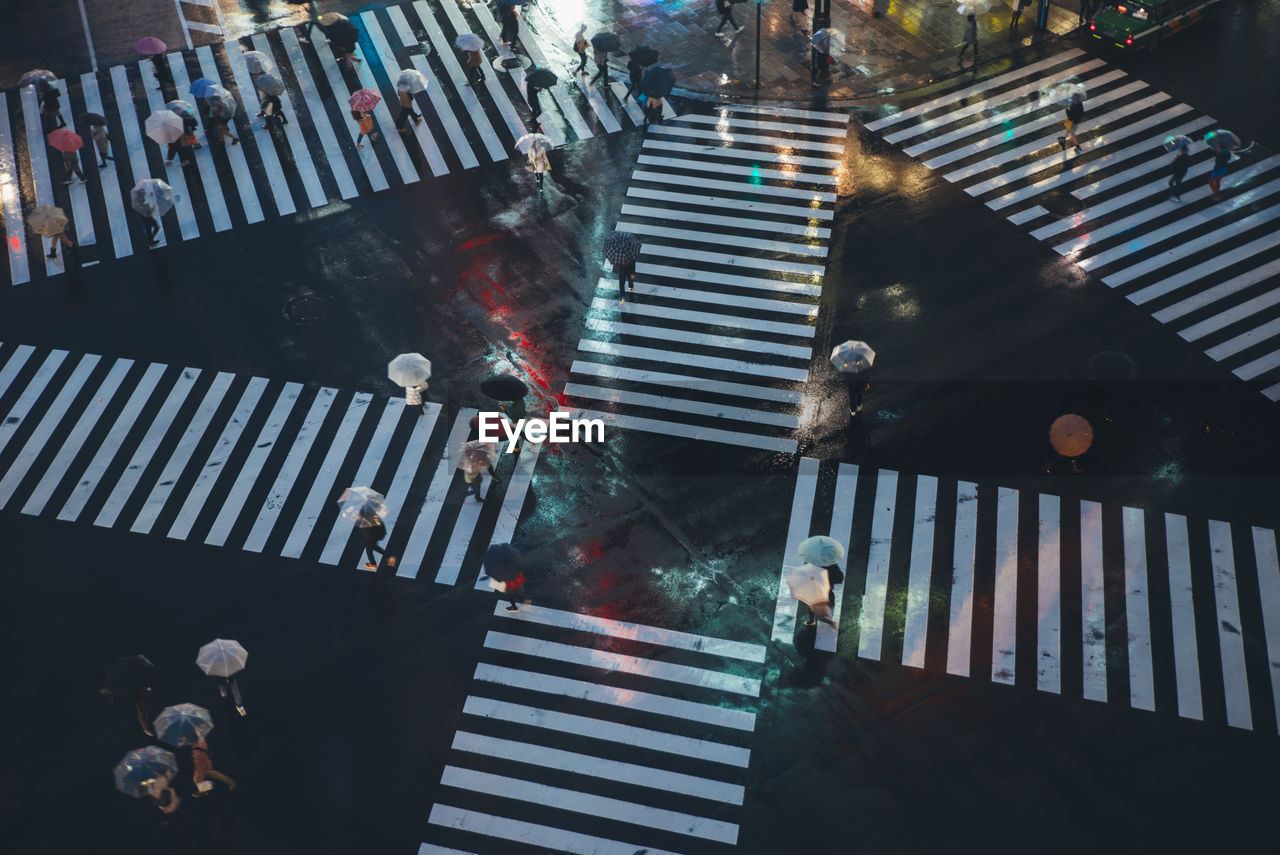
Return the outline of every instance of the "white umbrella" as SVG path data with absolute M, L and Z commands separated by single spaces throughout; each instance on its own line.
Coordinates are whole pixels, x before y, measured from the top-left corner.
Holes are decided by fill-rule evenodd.
M 995 5 L 994 0 L 966 0 L 957 6 L 957 12 L 962 15 L 975 14 L 981 14 L 991 10 Z
M 374 517 L 381 518 L 386 516 L 389 510 L 384 501 L 385 496 L 367 487 L 352 487 L 345 489 L 338 501 L 341 508 L 341 517 L 365 527 L 375 525 Z
M 1068 79 L 1054 82 L 1041 88 L 1038 94 L 1040 106 L 1044 107 L 1054 104 L 1067 105 L 1074 95 L 1079 95 L 1082 100 L 1087 97 L 1087 89 L 1083 84 L 1074 80 Z
M 247 69 L 251 74 L 262 73 L 269 73 L 274 70 L 274 63 L 265 53 L 256 50 L 246 52 L 243 56 Z
M 247 659 L 248 653 L 236 640 L 215 639 L 200 648 L 196 663 L 207 675 L 227 678 L 244 669 Z
M 486 470 L 496 464 L 498 459 L 498 449 L 496 444 L 474 440 L 463 444 L 460 450 L 458 468 L 473 476 L 478 472 Z
M 552 140 L 548 137 L 542 134 L 536 133 L 527 133 L 522 136 L 516 141 L 515 148 L 522 153 L 527 154 L 536 146 L 545 150 L 553 146 Z
M 864 342 L 848 340 L 835 347 L 832 352 L 830 359 L 831 363 L 838 371 L 848 373 L 858 373 L 868 370 L 873 364 L 875 357 L 875 352 L 869 345 Z
M 813 564 L 805 563 L 792 570 L 788 576 L 787 581 L 792 597 L 812 607 L 817 606 L 829 605 L 831 587 L 827 570 Z
M 145 131 L 148 137 L 160 144 L 167 145 L 175 142 L 185 134 L 183 119 L 175 113 L 167 109 L 163 109 L 149 115 L 145 121 Z
M 459 35 L 455 41 L 455 45 L 459 50 L 468 51 L 475 51 L 482 50 L 484 46 L 483 40 L 477 35 L 473 33 L 467 32 Z
M 428 78 L 422 73 L 415 69 L 403 69 L 397 75 L 394 82 L 397 91 L 407 91 L 412 94 L 417 94 L 426 91 L 428 84 Z
M 214 728 L 209 711 L 194 704 L 185 703 L 166 707 L 154 721 L 154 728 L 161 741 L 176 747 L 198 744 Z
M 432 375 L 432 369 L 431 362 L 420 353 L 413 352 L 400 354 L 388 363 L 388 378 L 398 385 L 406 388 L 415 387 L 427 381 Z

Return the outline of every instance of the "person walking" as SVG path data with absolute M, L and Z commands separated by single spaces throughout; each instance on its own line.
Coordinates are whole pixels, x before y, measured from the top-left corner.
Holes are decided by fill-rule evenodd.
M 211 112 L 210 117 L 210 127 L 215 135 L 210 141 L 213 144 L 224 146 L 226 145 L 226 140 L 230 139 L 232 145 L 237 145 L 239 142 L 239 138 L 231 133 L 229 126 L 229 119 Z
M 538 91 L 538 87 L 526 81 L 526 99 L 531 111 L 534 122 L 540 125 L 539 118 L 542 112 Z M 532 155 L 532 148 L 530 153 Z
M 483 469 L 465 468 L 460 465 L 459 468 L 463 469 L 465 487 L 463 497 L 464 502 L 468 495 L 474 494 L 475 501 L 479 503 L 485 502 L 482 494 L 483 476 Z
M 181 799 L 169 784 L 158 778 L 153 778 L 147 782 L 147 800 L 167 815 L 172 814 L 178 810 L 181 803 Z
M 830 77 L 830 67 L 831 61 L 829 53 L 830 48 L 828 40 L 811 46 L 811 85 L 818 86 L 829 81 Z
M 408 386 L 404 387 L 405 393 L 405 403 L 406 409 L 416 407 L 420 414 L 425 414 L 425 407 L 423 401 L 423 397 L 428 388 L 428 384 L 424 382 L 414 386 Z
M 155 248 L 159 243 L 158 237 L 161 227 L 159 222 L 155 217 L 145 214 L 140 214 L 147 231 L 146 237 L 149 247 Z
M 586 74 L 587 52 L 588 41 L 585 36 L 586 26 L 584 23 L 576 33 L 573 48 L 579 57 L 579 64 L 574 74 Z
M 94 143 L 100 158 L 99 168 L 104 168 L 108 165 L 107 161 L 114 161 L 114 157 L 110 153 L 110 140 L 107 129 L 104 125 L 95 124 L 90 126 L 90 135 Z
M 631 97 L 639 104 L 637 96 L 640 94 L 640 88 L 644 67 L 632 57 L 628 62 L 627 66 L 629 77 L 629 82 L 623 99 L 624 103 L 627 97 Z
M 715 11 L 721 15 L 720 21 L 715 31 L 717 35 L 722 31 L 723 27 L 727 24 L 733 28 L 735 33 L 741 31 L 745 25 L 739 26 L 733 16 L 733 3 L 729 0 L 715 0 Z
M 230 790 L 234 791 L 237 785 L 236 781 L 213 768 L 206 739 L 202 738 L 191 749 L 193 772 L 192 776 L 196 789 L 194 797 L 199 798 L 208 793 L 212 788 L 212 784 L 204 785 L 211 779 L 219 781 L 227 785 Z
M 1032 0 L 1015 0 L 1012 12 L 1010 29 L 1016 31 L 1018 27 L 1019 21 L 1025 9 L 1031 5 Z
M 364 148 L 362 140 L 367 136 L 372 141 L 378 140 L 378 134 L 374 129 L 374 123 L 370 113 L 353 110 L 351 112 L 352 118 L 358 123 L 359 133 L 356 140 L 356 149 Z
M 416 125 L 420 125 L 423 118 L 414 108 L 414 101 L 412 93 L 407 89 L 397 89 L 400 107 L 395 123 L 396 128 L 403 134 L 408 133 L 408 121 L 411 117 Z
M 51 248 L 47 256 L 50 259 L 56 259 L 59 243 L 63 244 L 69 249 L 74 248 L 75 244 L 65 235 L 65 232 L 60 232 L 50 236 Z M 64 259 L 66 254 L 64 251 Z
M 171 71 L 163 54 L 156 54 L 151 57 L 155 78 L 158 84 L 157 89 L 163 92 L 167 88 L 171 89 L 175 86 Z
M 644 114 L 646 124 L 662 121 L 664 101 L 660 96 L 646 96 L 646 101 L 644 105 Z
M 86 178 L 81 168 L 80 159 L 78 152 L 73 151 L 61 152 L 64 173 L 66 177 L 63 184 L 71 184 L 77 177 L 81 184 L 86 183 Z
M 382 554 L 389 566 L 394 567 L 396 563 L 396 557 L 388 556 L 379 543 L 387 534 L 385 525 L 381 518 L 375 514 L 360 517 L 358 524 L 362 537 L 366 558 L 365 568 L 371 570 L 376 570 L 378 566 L 374 553 Z
M 1073 144 L 1075 153 L 1079 154 L 1080 146 L 1075 129 L 1083 117 L 1083 96 L 1078 92 L 1073 94 L 1065 110 L 1066 116 L 1064 123 L 1064 134 L 1057 139 L 1064 152 L 1068 139 Z
M 864 395 L 870 389 L 870 373 L 868 369 L 861 372 L 840 372 L 846 381 L 849 399 L 850 427 L 859 424 L 863 413 Z
M 551 168 L 546 148 L 542 145 L 532 145 L 527 154 L 528 162 L 526 166 L 526 170 L 534 174 L 539 192 L 543 191 L 544 178 Z
M 976 67 L 978 56 L 978 45 L 976 15 L 971 13 L 967 17 L 963 35 L 963 42 L 959 57 L 959 65 L 963 68 L 965 53 L 972 47 L 973 54 L 973 62 Z
M 1181 184 L 1188 170 L 1190 158 L 1190 153 L 1187 146 L 1179 145 L 1170 166 L 1170 176 L 1168 184 L 1170 191 L 1170 199 L 1176 202 L 1181 203 Z
M 466 65 L 468 77 L 467 85 L 482 84 L 485 80 L 483 71 L 484 59 L 481 50 L 475 50 L 473 51 L 466 51 L 467 56 Z
M 499 17 L 501 22 L 500 43 L 505 46 L 514 46 L 518 39 L 519 32 L 518 17 L 518 12 L 515 6 L 504 4 L 499 4 Z
M 636 264 L 635 260 L 614 264 L 614 271 L 618 277 L 619 292 L 621 301 L 625 302 L 628 290 L 634 291 Z
M 792 5 L 792 10 L 790 14 L 790 21 L 793 26 L 800 26 L 803 30 L 803 26 L 805 19 L 805 14 L 808 9 L 808 4 L 807 0 L 793 0 Z M 797 24 L 796 17 L 797 13 L 801 15 L 801 20 Z
M 1078 26 L 1083 27 L 1091 16 L 1092 4 L 1092 0 L 1079 0 L 1079 11 Z
M 597 73 L 591 78 L 589 82 L 594 82 L 600 80 L 603 87 L 608 87 L 609 82 L 608 77 L 608 53 L 599 49 L 593 45 L 593 60 L 597 68 Z
M 58 128 L 67 126 L 65 119 L 62 115 L 60 103 L 61 93 L 57 87 L 49 85 L 43 89 L 43 93 L 39 99 L 42 122 L 47 133 Z
M 315 0 L 311 0 L 308 4 L 309 18 L 307 23 L 302 31 L 303 35 L 299 36 L 299 41 L 306 43 L 310 43 L 310 37 L 315 29 L 320 29 L 323 36 L 324 28 L 320 21 L 320 15 L 317 4 Z
M 167 146 L 165 164 L 171 164 L 177 155 L 182 166 L 189 166 L 191 162 L 187 153 L 191 150 L 191 134 L 185 133 Z
M 1231 150 L 1225 147 L 1216 150 L 1212 168 L 1209 174 L 1208 183 L 1214 199 L 1221 199 L 1221 182 L 1227 171 L 1227 167 L 1231 158 Z
M 257 116 L 264 119 L 264 128 L 268 128 L 274 123 L 281 125 L 288 124 L 288 118 L 283 114 L 282 103 L 279 95 L 267 95 L 260 100 L 261 108 Z

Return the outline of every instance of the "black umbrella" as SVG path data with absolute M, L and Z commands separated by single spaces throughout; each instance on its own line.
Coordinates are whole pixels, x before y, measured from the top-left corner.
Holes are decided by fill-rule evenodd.
M 524 383 L 512 375 L 494 375 L 481 383 L 480 389 L 483 394 L 492 399 L 505 402 L 521 400 L 528 392 Z
M 544 68 L 536 68 L 526 73 L 526 80 L 528 84 L 538 88 L 548 88 L 554 85 L 558 82 L 558 78 L 550 69 Z
M 91 126 L 105 126 L 108 124 L 108 120 L 103 116 L 97 113 L 88 112 L 81 115 L 81 119 L 87 124 Z
M 1096 354 L 1089 359 L 1086 368 L 1087 377 L 1091 380 L 1102 381 L 1114 380 L 1119 381 L 1131 381 L 1136 379 L 1137 365 L 1129 355 L 1121 352 L 1106 351 Z
M 342 46 L 354 46 L 358 40 L 359 36 L 358 30 L 350 20 L 336 20 L 324 30 L 331 43 Z
M 631 59 L 643 66 L 648 66 L 653 64 L 658 60 L 659 54 L 658 50 L 648 46 L 639 46 L 632 50 L 630 54 Z
M 155 667 L 143 654 L 119 658 L 107 670 L 100 692 L 113 702 L 117 700 L 135 700 L 143 696 L 150 690 L 151 674 Z
M 664 97 L 670 94 L 675 84 L 675 74 L 666 66 L 654 66 L 646 71 L 642 78 L 640 88 L 641 92 L 649 96 Z
M 615 231 L 602 244 L 602 255 L 613 264 L 623 264 L 635 261 L 639 256 L 642 244 L 631 232 Z
M 619 37 L 612 33 L 608 32 L 601 32 L 592 37 L 591 44 L 598 50 L 606 53 L 620 50 L 621 44 Z
M 491 545 L 486 552 L 483 559 L 483 566 L 486 573 L 490 578 L 500 582 L 512 582 L 519 578 L 524 569 L 520 553 L 509 543 Z

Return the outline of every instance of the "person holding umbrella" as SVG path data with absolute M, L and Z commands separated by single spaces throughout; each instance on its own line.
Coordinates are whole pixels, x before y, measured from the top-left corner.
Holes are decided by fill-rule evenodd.
M 414 95 L 419 92 L 424 92 L 429 82 L 424 75 L 415 69 L 404 69 L 395 77 L 395 85 L 400 105 L 400 110 L 395 123 L 401 134 L 408 132 L 407 122 L 410 117 L 414 120 L 415 125 L 421 124 L 423 117 L 414 110 Z
M 675 77 L 674 72 L 666 66 L 654 66 L 645 71 L 640 84 L 640 89 L 646 96 L 645 113 L 646 123 L 662 120 L 663 99 L 674 89 Z
M 388 379 L 404 388 L 406 409 L 416 407 L 420 414 L 424 414 L 423 395 L 427 390 L 432 368 L 430 361 L 420 353 L 401 353 L 388 363 Z
M 309 43 L 310 37 L 315 29 L 320 29 L 323 35 L 325 31 L 321 19 L 316 0 L 309 0 L 308 5 L 308 21 L 298 40 L 304 43 Z
M 353 521 L 359 529 L 361 534 L 366 556 L 366 569 L 376 570 L 378 565 L 374 553 L 380 553 L 385 557 L 389 566 L 394 567 L 396 563 L 396 557 L 388 556 L 379 543 L 387 534 L 383 518 L 388 512 L 383 495 L 367 487 L 352 487 L 345 490 L 338 500 L 343 518 Z
M 124 756 L 114 769 L 114 781 L 118 791 L 136 798 L 146 798 L 167 814 L 171 814 L 177 810 L 181 801 L 170 785 L 178 770 L 176 759 L 170 751 L 153 746 L 134 750 Z
M 1209 174 L 1208 183 L 1215 200 L 1221 198 L 1221 182 L 1227 171 L 1233 149 L 1247 152 L 1248 148 L 1240 149 L 1240 141 L 1237 136 L 1229 131 L 1219 129 L 1207 133 L 1204 138 L 1205 144 L 1215 152 L 1213 165 Z
M 335 13 L 329 13 L 321 17 L 321 22 L 325 27 L 326 34 L 338 57 L 338 62 L 347 61 L 349 66 L 352 62 L 364 63 L 362 59 L 355 55 L 356 45 L 359 38 L 359 33 L 355 27 L 345 16 Z
M 207 675 L 222 678 L 219 687 L 219 696 L 226 699 L 229 690 L 239 715 L 245 716 L 246 712 L 235 675 L 244 669 L 248 654 L 246 649 L 236 640 L 217 638 L 199 648 L 196 661 L 197 666 Z
M 634 291 L 634 284 L 636 263 L 641 249 L 641 242 L 632 233 L 623 231 L 614 231 L 605 241 L 602 247 L 602 252 L 606 260 L 610 261 L 618 278 L 620 300 L 625 302 L 628 287 Z
M 85 183 L 86 179 L 80 165 L 78 150 L 83 147 L 83 138 L 69 129 L 61 128 L 51 132 L 47 138 L 48 144 L 60 153 L 64 170 L 65 178 L 64 183 L 69 184 L 77 177 L 81 183 Z
M 828 596 L 828 606 L 829 612 L 827 622 L 831 622 L 829 617 L 833 614 L 836 603 L 834 586 L 841 584 L 844 580 L 844 574 L 837 563 L 845 557 L 845 550 L 842 544 L 830 537 L 821 535 L 807 538 L 799 544 L 797 552 L 803 562 L 820 567 L 826 571 L 830 590 Z M 812 613 L 807 626 L 815 626 Z
M 114 157 L 110 153 L 110 138 L 107 129 L 107 120 L 101 115 L 94 113 L 86 113 L 82 118 L 89 127 L 91 137 L 97 150 L 100 159 L 99 168 L 106 168 L 109 161 L 114 161 Z
M 617 36 L 608 32 L 601 32 L 592 37 L 591 41 L 593 48 L 593 58 L 597 68 L 597 72 L 589 82 L 601 81 L 601 85 L 607 88 L 609 84 L 608 75 L 608 56 L 610 52 L 618 49 L 620 42 Z
M 209 108 L 210 126 L 215 136 L 209 141 L 214 144 L 225 146 L 227 138 L 233 146 L 239 144 L 239 138 L 232 133 L 229 126 L 230 120 L 237 111 L 238 105 L 233 94 L 221 86 L 213 86 L 207 97 Z
M 490 476 L 492 483 L 502 483 L 493 470 L 498 458 L 498 450 L 495 444 L 483 442 L 477 439 L 466 442 L 460 449 L 458 468 L 463 472 L 466 486 L 463 498 L 474 493 L 476 502 L 483 502 L 484 498 L 482 494 L 483 476 L 486 471 Z
M 516 596 L 522 592 L 526 583 L 522 558 L 519 552 L 509 543 L 494 544 L 488 548 L 483 559 L 483 567 L 491 588 L 506 596 L 509 602 L 506 611 L 511 612 L 519 611 Z
M 371 140 L 377 141 L 379 135 L 374 129 L 374 124 L 371 112 L 381 100 L 381 95 L 364 87 L 353 92 L 349 99 L 349 105 L 353 119 L 358 123 L 359 133 L 356 140 L 356 149 L 363 148 L 362 139 L 367 136 Z
M 152 737 L 156 735 L 151 726 L 147 711 L 147 701 L 151 692 L 151 676 L 156 667 L 143 654 L 118 658 L 107 670 L 99 693 L 113 703 L 120 700 L 133 700 L 138 722 L 145 734 Z
M 844 378 L 848 387 L 851 427 L 860 423 L 863 407 L 863 393 L 870 389 L 870 370 L 875 358 L 875 351 L 864 342 L 849 340 L 834 347 L 829 361 Z
M 163 56 L 167 50 L 166 42 L 154 37 L 145 37 L 135 42 L 135 49 L 141 54 L 150 58 L 158 85 L 157 89 L 162 91 L 167 87 L 172 88 L 174 84 L 171 72 L 166 63 Z
M 29 224 L 33 231 L 50 239 L 51 247 L 47 257 L 54 260 L 57 256 L 57 249 L 60 242 L 64 244 L 70 249 L 76 245 L 64 234 L 68 219 L 63 209 L 50 205 L 41 205 L 36 208 L 29 217 Z
M 638 98 L 634 97 L 640 94 L 640 84 L 644 68 L 636 59 L 633 54 L 629 59 L 627 66 L 629 78 L 629 82 L 623 98 L 624 103 L 628 97 L 632 97 L 638 103 Z
M 525 398 L 528 392 L 526 385 L 517 377 L 507 374 L 490 376 L 480 384 L 480 390 L 485 396 L 499 402 L 499 409 L 505 418 L 512 421 L 518 421 L 527 417 Z
M 39 99 L 42 119 L 46 132 L 66 126 L 66 122 L 60 111 L 60 105 L 61 91 L 52 83 L 48 83 L 39 90 L 43 93 Z
M 808 607 L 810 616 L 803 624 L 807 627 L 815 627 L 817 619 L 833 625 L 832 614 L 832 598 L 831 581 L 827 570 L 820 566 L 806 562 L 792 570 L 787 579 L 787 584 L 793 597 Z
M 1174 141 L 1175 155 L 1169 166 L 1170 177 L 1168 183 L 1170 191 L 1170 199 L 1176 202 L 1181 203 L 1181 186 L 1189 167 L 1191 140 L 1183 135 Z
M 131 192 L 131 205 L 142 217 L 148 229 L 147 238 L 151 247 L 158 245 L 156 237 L 160 230 L 158 219 L 174 207 L 174 194 L 171 186 L 158 179 L 151 178 L 140 181 Z
M 1064 122 L 1064 135 L 1058 138 L 1059 146 L 1065 151 L 1068 139 L 1073 144 L 1075 153 L 1080 154 L 1080 144 L 1076 135 L 1075 129 L 1083 117 L 1083 95 L 1078 91 L 1072 94 L 1065 111 L 1066 115 Z

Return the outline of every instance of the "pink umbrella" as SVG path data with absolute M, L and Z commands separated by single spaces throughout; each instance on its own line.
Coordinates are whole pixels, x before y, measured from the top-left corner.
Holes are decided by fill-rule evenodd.
M 84 142 L 81 136 L 66 128 L 62 128 L 53 131 L 47 135 L 48 144 L 59 152 L 74 152 L 83 147 Z
M 135 42 L 135 49 L 140 53 L 144 55 L 151 56 L 165 53 L 168 49 L 166 44 L 158 38 L 154 37 L 145 37 Z
M 372 90 L 366 88 L 362 88 L 354 92 L 349 99 L 349 104 L 352 109 L 361 112 L 365 112 L 372 111 L 381 100 L 380 95 Z

